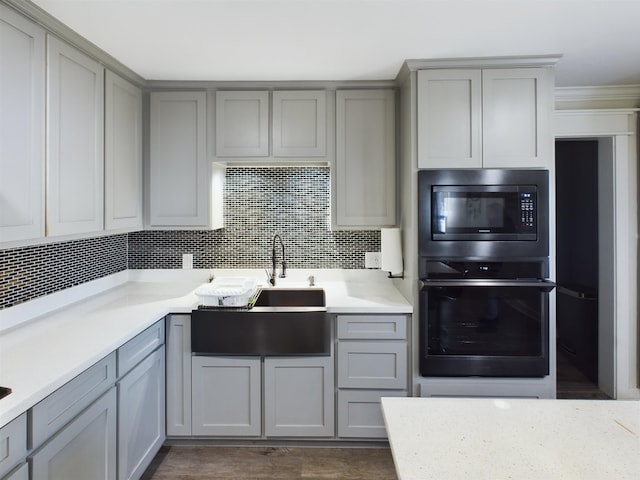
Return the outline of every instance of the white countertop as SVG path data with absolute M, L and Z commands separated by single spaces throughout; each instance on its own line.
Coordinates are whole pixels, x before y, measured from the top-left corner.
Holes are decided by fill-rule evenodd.
M 563 479 L 579 480 L 628 479 L 637 480 L 640 476 L 640 401 L 540 400 L 517 399 L 427 398 L 382 398 L 382 406 L 388 435 L 399 480 L 462 479 L 485 480 L 516 479 L 548 480 Z
M 0 311 L 0 385 L 11 388 L 13 393 L 0 400 L 0 428 L 31 407 L 84 370 L 169 313 L 189 313 L 200 303 L 193 291 L 207 281 L 211 271 L 217 276 L 252 275 L 266 282 L 264 270 L 132 270 L 76 287 Z M 290 270 L 286 279 L 278 279 L 277 287 L 293 287 L 308 286 L 307 277 L 314 274 L 317 286 L 326 290 L 327 309 L 328 313 L 411 313 L 412 306 L 380 271 L 344 270 Z

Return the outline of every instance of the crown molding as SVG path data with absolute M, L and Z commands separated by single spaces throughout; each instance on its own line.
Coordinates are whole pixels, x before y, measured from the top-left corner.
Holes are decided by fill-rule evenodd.
M 426 59 L 409 59 L 405 61 L 403 67 L 411 71 L 415 70 L 453 68 L 515 68 L 538 67 L 553 67 L 560 59 L 562 55 L 556 54 L 548 55 L 520 56 L 482 57 L 456 58 Z
M 556 109 L 587 108 L 636 108 L 640 107 L 640 85 L 612 85 L 608 86 L 565 87 L 557 87 L 555 90 L 555 99 Z
M 62 40 L 78 49 L 100 63 L 105 67 L 139 86 L 144 86 L 146 82 L 144 78 L 92 43 L 64 24 L 32 2 L 27 0 L 0 0 L 0 2 L 17 11 L 41 26 L 49 33 L 54 35 Z

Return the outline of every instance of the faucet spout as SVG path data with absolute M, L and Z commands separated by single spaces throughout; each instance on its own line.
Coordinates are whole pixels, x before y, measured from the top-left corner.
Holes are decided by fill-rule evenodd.
M 279 234 L 275 234 L 273 238 L 272 247 L 272 270 L 271 275 L 269 281 L 273 287 L 276 283 L 277 265 L 277 261 L 276 242 L 279 241 L 282 251 L 281 272 L 279 276 L 281 278 L 285 278 L 286 276 L 285 248 L 282 240 Z

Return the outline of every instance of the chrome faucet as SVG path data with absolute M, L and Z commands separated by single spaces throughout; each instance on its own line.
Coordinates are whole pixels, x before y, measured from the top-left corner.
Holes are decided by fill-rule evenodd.
M 285 250 L 283 242 L 279 234 L 275 234 L 273 238 L 272 249 L 272 271 L 270 276 L 269 281 L 272 286 L 276 285 L 277 256 L 276 251 L 276 241 L 279 241 L 282 248 L 281 272 L 279 276 L 281 278 L 286 278 L 286 271 Z

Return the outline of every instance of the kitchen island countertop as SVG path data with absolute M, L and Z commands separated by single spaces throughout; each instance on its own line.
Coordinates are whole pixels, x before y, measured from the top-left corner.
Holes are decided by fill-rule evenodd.
M 131 270 L 53 294 L 0 311 L 0 385 L 12 388 L 12 393 L 0 400 L 0 428 L 102 358 L 169 313 L 189 313 L 200 303 L 193 291 L 200 285 L 207 282 L 212 273 L 216 276 L 254 276 L 266 285 L 266 276 L 263 270 Z M 308 277 L 313 274 L 317 287 L 325 288 L 328 313 L 411 313 L 412 307 L 381 271 L 318 270 L 294 270 L 289 271 L 288 279 L 278 279 L 278 287 L 308 287 Z
M 490 480 L 514 479 L 523 480 L 566 480 L 638 479 L 640 474 L 640 401 L 619 401 L 453 398 L 382 398 L 382 407 L 391 448 L 399 480 L 459 479 Z

